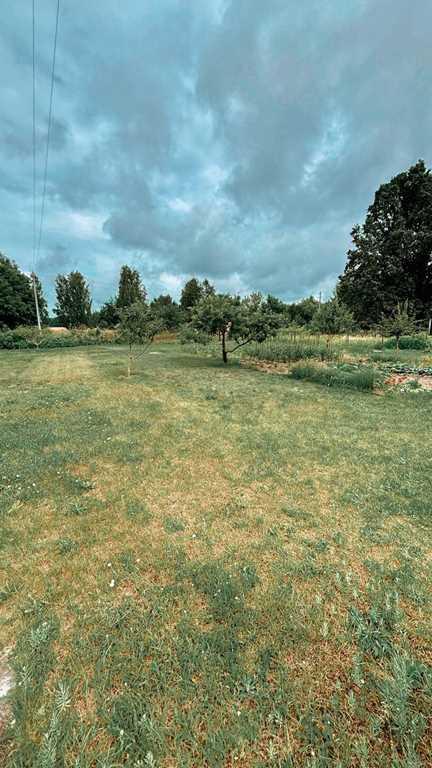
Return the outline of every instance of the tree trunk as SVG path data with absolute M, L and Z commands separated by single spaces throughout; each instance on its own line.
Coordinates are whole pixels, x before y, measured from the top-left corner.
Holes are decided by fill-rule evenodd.
M 228 363 L 228 359 L 226 347 L 226 335 L 224 330 L 222 333 L 222 355 L 224 364 Z

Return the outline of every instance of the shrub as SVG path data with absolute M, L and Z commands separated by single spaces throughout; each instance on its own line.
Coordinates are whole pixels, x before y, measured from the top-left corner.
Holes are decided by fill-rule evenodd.
M 180 329 L 177 337 L 182 345 L 186 344 L 193 343 L 197 344 L 208 345 L 212 340 L 211 336 L 203 331 L 198 330 L 189 325 L 183 325 Z
M 423 335 L 415 335 L 411 336 L 401 336 L 399 340 L 399 349 L 413 349 L 424 350 L 429 348 L 429 342 L 427 336 Z M 397 346 L 397 342 L 396 338 L 391 338 L 386 340 L 384 344 L 384 349 L 395 349 Z
M 354 370 L 345 370 L 336 368 L 316 366 L 309 364 L 295 366 L 291 372 L 292 377 L 296 379 L 302 379 L 325 385 L 329 387 L 343 387 L 367 391 L 373 390 L 375 381 L 375 375 L 373 370 L 369 368 L 365 368 Z
M 39 333 L 36 328 L 28 327 L 24 327 L 9 331 L 0 332 L 0 349 L 49 349 L 96 345 L 116 342 L 116 336 L 112 336 L 104 333 L 99 333 L 95 330 L 70 332 L 61 335 L 57 335 L 46 329 Z

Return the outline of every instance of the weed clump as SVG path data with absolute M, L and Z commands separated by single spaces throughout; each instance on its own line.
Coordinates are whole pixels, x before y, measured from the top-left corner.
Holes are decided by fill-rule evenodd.
M 328 387 L 335 387 L 355 389 L 363 391 L 372 391 L 375 384 L 375 374 L 373 370 L 369 368 L 360 368 L 356 370 L 346 370 L 341 368 L 325 367 L 318 366 L 311 364 L 302 364 L 294 367 L 291 372 L 292 377 L 296 379 L 305 380 L 324 385 Z

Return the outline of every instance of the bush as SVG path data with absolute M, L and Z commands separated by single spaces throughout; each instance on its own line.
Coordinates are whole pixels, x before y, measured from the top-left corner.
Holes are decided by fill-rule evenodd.
M 401 336 L 399 340 L 399 349 L 412 349 L 425 350 L 429 348 L 430 344 L 427 336 L 423 335 L 415 335 L 411 336 Z M 390 338 L 384 342 L 384 348 L 389 349 L 395 349 L 397 345 L 396 338 Z
M 211 342 L 212 338 L 210 335 L 202 331 L 195 329 L 189 325 L 183 325 L 180 329 L 177 336 L 181 344 L 188 344 L 192 343 L 204 345 L 207 345 Z
M 337 352 L 329 345 L 311 341 L 289 341 L 281 338 L 264 343 L 251 345 L 247 352 L 248 356 L 261 360 L 289 363 L 305 359 L 332 360 L 337 357 Z
M 82 331 L 70 332 L 58 335 L 44 328 L 40 333 L 35 328 L 23 326 L 12 331 L 6 331 L 0 332 L 0 349 L 47 349 L 73 347 L 105 344 L 116 342 L 116 337 L 107 333 L 94 329 Z
M 292 377 L 296 379 L 304 379 L 330 387 L 336 387 L 349 388 L 367 391 L 373 390 L 375 382 L 375 375 L 373 369 L 367 368 L 362 368 L 355 370 L 351 370 L 317 366 L 309 364 L 295 366 L 291 372 Z

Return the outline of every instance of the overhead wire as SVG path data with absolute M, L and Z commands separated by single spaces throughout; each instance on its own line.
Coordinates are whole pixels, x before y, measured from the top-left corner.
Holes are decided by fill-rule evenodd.
M 47 137 L 46 144 L 44 168 L 41 210 L 38 238 L 36 252 L 36 260 L 38 260 L 39 256 L 43 230 L 45 210 L 48 172 L 49 154 L 51 135 L 54 90 L 57 47 L 60 6 L 60 0 L 57 0 L 54 39 L 52 60 L 50 94 L 48 118 Z

